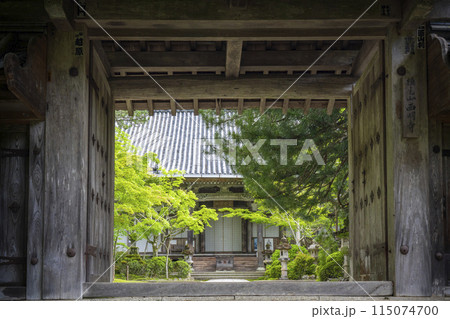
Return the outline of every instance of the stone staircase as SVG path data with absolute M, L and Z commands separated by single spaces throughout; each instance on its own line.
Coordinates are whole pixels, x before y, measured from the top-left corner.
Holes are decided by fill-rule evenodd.
M 203 272 L 199 272 L 195 271 L 191 273 L 191 277 L 196 280 L 200 280 L 221 279 L 248 279 L 246 280 L 256 279 L 264 276 L 264 271 L 258 271 L 223 271 Z

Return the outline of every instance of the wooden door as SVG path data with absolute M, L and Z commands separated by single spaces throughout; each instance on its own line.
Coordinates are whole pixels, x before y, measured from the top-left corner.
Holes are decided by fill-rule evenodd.
M 28 139 L 27 126 L 5 126 L 0 129 L 0 286 L 5 285 L 16 285 L 25 286 L 26 277 L 27 235 L 28 169 Z
M 386 210 L 385 123 L 385 106 L 384 87 L 385 83 L 383 53 L 383 44 L 380 40 L 377 50 L 367 68 L 354 87 L 352 95 L 351 106 L 348 110 L 349 130 L 349 181 L 350 203 L 349 213 L 352 272 L 355 280 L 388 280 L 388 259 Z
M 93 45 L 92 52 L 90 83 L 89 149 L 88 212 L 87 220 L 86 267 L 87 281 L 110 281 L 112 277 L 112 254 L 113 222 L 114 211 L 113 202 L 114 173 L 113 165 L 114 161 L 114 115 L 111 94 L 105 71 L 97 52 Z
M 442 150 L 443 159 L 442 163 L 443 167 L 443 186 L 444 208 L 443 212 L 444 234 L 444 257 L 446 277 L 446 285 L 450 287 L 450 125 L 444 124 L 442 130 L 442 140 L 443 152 Z

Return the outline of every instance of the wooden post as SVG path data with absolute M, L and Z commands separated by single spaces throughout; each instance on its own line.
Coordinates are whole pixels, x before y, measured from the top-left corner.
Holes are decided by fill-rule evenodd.
M 395 30 L 391 30 L 387 40 L 385 55 L 386 59 L 386 125 L 387 161 L 388 227 L 395 226 L 395 295 L 400 296 L 431 296 L 431 250 L 429 224 L 430 220 L 429 195 L 429 162 L 427 98 L 426 49 L 418 48 L 415 32 L 398 34 Z M 415 134 L 404 136 L 404 130 L 405 126 Z M 406 111 L 411 115 L 406 119 L 402 116 Z
M 88 58 L 89 54 L 87 37 L 85 33 L 80 31 L 70 32 L 63 32 L 55 31 L 49 36 L 48 47 L 48 72 L 49 76 L 47 100 L 48 107 L 46 116 L 45 139 L 45 164 L 44 243 L 42 295 L 43 299 L 76 299 L 82 296 L 82 285 L 85 280 L 85 261 L 87 198 L 88 145 L 88 123 L 89 119 L 88 96 Z
M 442 151 L 444 148 L 442 141 L 442 124 L 438 121 L 434 119 L 429 119 L 429 158 L 430 190 L 430 234 L 432 251 L 431 255 L 432 275 L 432 294 L 439 296 L 444 295 L 444 289 L 447 284 L 445 265 L 445 261 L 443 257 L 439 257 L 439 254 L 444 254 L 444 218 L 443 209 L 445 209 L 443 201 L 444 188 L 443 181 L 444 172 L 443 167 Z
M 258 262 L 258 266 L 257 270 L 264 270 L 264 261 L 263 250 L 266 248 L 264 248 L 263 229 L 263 224 L 257 224 L 257 252 Z
M 29 153 L 29 186 L 28 209 L 28 233 L 27 256 L 27 275 L 26 296 L 28 300 L 37 300 L 42 299 L 42 293 L 41 289 L 42 285 L 43 265 L 43 225 L 44 203 L 44 150 L 45 122 L 42 122 L 34 124 L 30 124 L 29 131 L 30 136 Z

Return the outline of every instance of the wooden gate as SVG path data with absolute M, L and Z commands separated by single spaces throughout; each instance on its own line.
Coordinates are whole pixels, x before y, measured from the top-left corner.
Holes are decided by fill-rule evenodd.
M 27 226 L 28 178 L 28 130 L 26 125 L 5 125 L 0 130 L 0 243 L 0 286 L 6 285 L 25 286 L 26 278 L 27 242 Z
M 375 48 L 376 51 L 371 61 L 353 89 L 351 105 L 348 116 L 349 120 L 349 171 L 350 207 L 349 215 L 350 227 L 350 238 L 352 273 L 355 280 L 388 280 L 387 247 L 386 212 L 386 197 L 385 120 L 385 113 L 383 44 L 381 40 Z
M 112 265 L 113 257 L 112 253 L 113 223 L 114 210 L 113 205 L 114 171 L 114 114 L 110 90 L 107 78 L 107 72 L 103 65 L 101 57 L 96 49 L 96 45 L 91 45 L 90 96 L 89 133 L 89 166 L 87 224 L 86 271 L 88 282 L 99 281 L 110 281 L 112 277 Z

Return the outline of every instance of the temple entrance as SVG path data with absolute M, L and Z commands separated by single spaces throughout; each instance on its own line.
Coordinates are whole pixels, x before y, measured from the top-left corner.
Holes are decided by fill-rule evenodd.
M 213 221 L 211 227 L 206 228 L 205 233 L 205 252 L 232 252 L 241 251 L 242 245 L 242 222 L 239 217 L 227 218 L 223 217 L 225 213 L 218 213 L 219 217 L 217 221 Z

